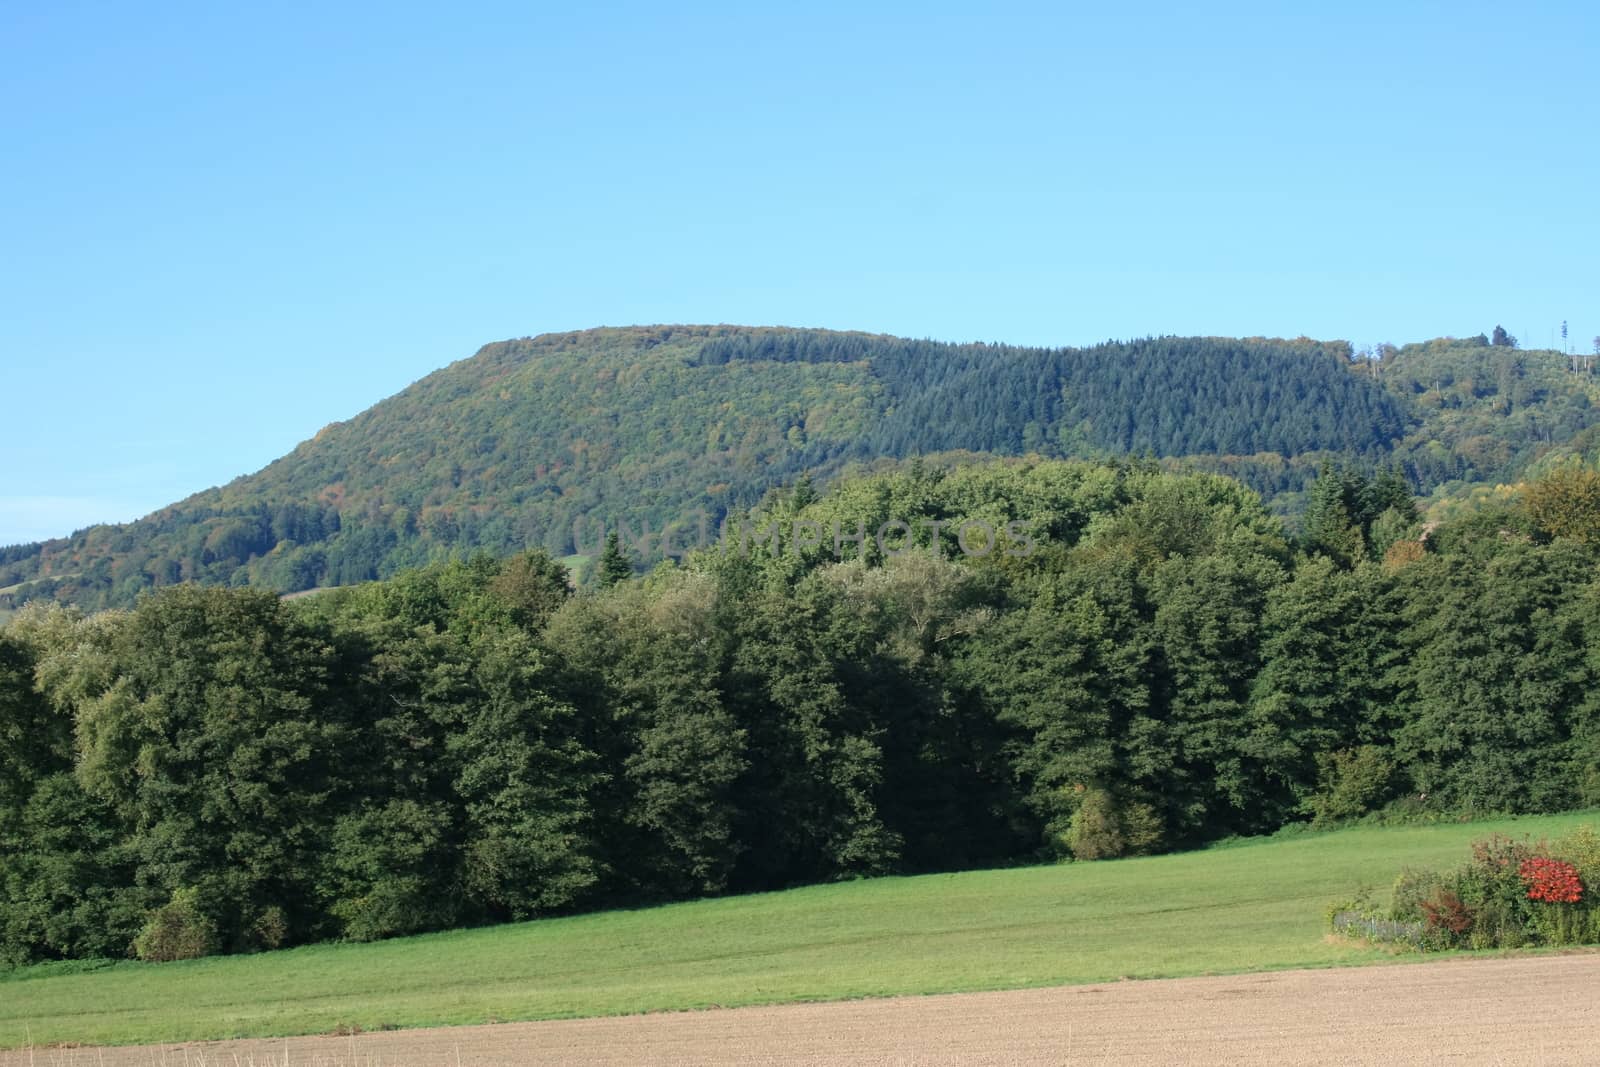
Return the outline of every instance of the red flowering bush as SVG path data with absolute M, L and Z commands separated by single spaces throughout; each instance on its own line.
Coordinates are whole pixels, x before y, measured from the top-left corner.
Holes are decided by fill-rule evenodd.
M 1519 869 L 1519 875 L 1526 886 L 1528 899 L 1541 902 L 1575 904 L 1582 900 L 1583 888 L 1577 869 L 1570 863 L 1545 857 L 1532 857 L 1521 862 Z
M 1470 861 L 1451 871 L 1405 871 L 1396 884 L 1386 913 L 1372 907 L 1344 906 L 1332 919 L 1335 933 L 1425 950 L 1449 948 L 1515 948 L 1528 945 L 1600 944 L 1600 834 L 1585 825 L 1552 842 L 1520 840 L 1496 833 L 1473 843 Z

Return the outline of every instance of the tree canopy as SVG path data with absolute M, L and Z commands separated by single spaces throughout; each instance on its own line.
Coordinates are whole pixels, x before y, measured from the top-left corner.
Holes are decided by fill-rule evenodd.
M 1502 509 L 1445 523 L 1423 539 L 1395 476 L 1328 467 L 1311 489 L 1315 520 L 1295 536 L 1245 486 L 1212 473 L 1169 473 L 1153 463 L 1029 460 L 944 464 L 921 460 L 833 484 L 774 493 L 740 522 L 778 535 L 728 541 L 576 593 L 546 552 L 444 561 L 377 581 L 287 600 L 256 590 L 177 585 L 100 615 L 36 601 L 0 630 L 0 961 L 136 955 L 159 960 L 336 938 L 371 939 L 470 924 L 869 875 L 1161 851 L 1309 820 L 1552 810 L 1600 802 L 1600 603 L 1594 494 L 1560 495 L 1566 468 Z M 876 529 L 903 524 L 886 550 L 873 534 L 835 542 L 833 529 Z

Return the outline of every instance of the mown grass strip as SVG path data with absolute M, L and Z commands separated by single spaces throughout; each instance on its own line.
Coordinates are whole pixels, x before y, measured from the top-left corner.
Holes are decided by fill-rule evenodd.
M 1364 885 L 1385 891 L 1402 865 L 1456 865 L 1470 840 L 1492 831 L 1547 837 L 1600 817 L 1589 813 L 1456 825 L 1367 828 L 1272 839 L 1164 857 L 866 881 L 422 936 L 372 944 L 339 944 L 172 964 L 46 965 L 0 977 L 0 1048 L 68 1042 L 110 1044 L 326 1032 L 341 1027 L 377 1028 L 586 1016 L 780 1002 L 1024 987 L 1278 968 L 1340 965 L 1392 958 L 1379 950 L 1329 942 L 1324 936 L 1325 904 Z

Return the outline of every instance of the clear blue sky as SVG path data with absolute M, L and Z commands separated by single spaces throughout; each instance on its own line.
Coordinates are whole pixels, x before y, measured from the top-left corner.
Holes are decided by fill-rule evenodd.
M 1403 4 L 1117 5 L 739 5 L 347 4 L 95 4 L 61 1 L 0 8 L 0 544 L 62 534 L 93 521 L 124 520 L 261 466 L 317 431 L 494 339 L 608 324 L 710 321 L 854 328 L 943 339 L 1068 344 L 1161 333 L 1299 335 L 1396 342 L 1505 327 L 1539 346 L 1568 318 L 1576 346 L 1598 335 L 1597 16 L 1589 4 Z

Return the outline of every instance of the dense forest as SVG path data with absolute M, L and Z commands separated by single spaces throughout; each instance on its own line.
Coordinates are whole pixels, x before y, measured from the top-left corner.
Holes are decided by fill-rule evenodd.
M 718 327 L 654 327 L 586 331 L 492 344 L 344 423 L 333 424 L 266 469 L 123 526 L 97 526 L 56 541 L 0 549 L 0 614 L 34 598 L 90 607 L 130 606 L 141 591 L 190 581 L 286 592 L 365 581 L 482 550 L 499 557 L 536 549 L 580 567 L 597 552 L 605 529 L 653 530 L 703 517 L 712 527 L 809 471 L 822 483 L 886 460 L 936 452 L 1066 458 L 1158 457 L 1170 468 L 1226 473 L 1262 493 L 1277 514 L 1299 513 L 1316 472 L 1331 458 L 1373 473 L 1395 465 L 1417 491 L 1517 481 L 1536 463 L 1597 451 L 1600 391 L 1587 368 L 1553 352 L 1528 352 L 1481 337 L 1357 353 L 1342 342 L 1161 338 L 1067 350 L 950 344 L 830 331 Z
M 258 590 L 184 584 L 143 594 L 131 609 L 92 613 L 37 600 L 0 630 L 0 959 L 178 958 L 335 938 L 372 939 L 452 926 L 869 875 L 1154 852 L 1311 821 L 1550 810 L 1600 803 L 1600 473 L 1559 464 L 1511 499 L 1423 532 L 1403 475 L 1325 464 L 1310 489 L 1303 532 L 1291 537 L 1251 489 L 1215 473 L 1170 473 L 1151 461 L 1082 462 L 1029 459 L 943 466 L 919 460 L 817 491 L 803 478 L 737 522 L 738 536 L 636 577 L 613 543 L 590 589 L 578 591 L 544 550 L 439 562 L 382 580 L 286 600 Z

